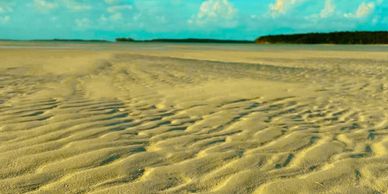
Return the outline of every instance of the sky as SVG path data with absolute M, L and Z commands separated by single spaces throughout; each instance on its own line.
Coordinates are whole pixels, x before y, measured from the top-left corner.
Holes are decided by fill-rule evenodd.
M 103 39 L 112 40 L 117 37 L 129 37 L 137 39 L 170 38 L 206 38 L 252 40 L 262 35 L 275 34 L 314 32 L 344 31 L 367 30 L 388 30 L 388 0 L 0 0 L 0 39 L 50 39 L 54 38 L 69 39 Z

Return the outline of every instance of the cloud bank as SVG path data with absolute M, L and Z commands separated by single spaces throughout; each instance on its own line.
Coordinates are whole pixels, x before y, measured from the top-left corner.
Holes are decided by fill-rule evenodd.
M 272 34 L 319 31 L 360 30 L 388 30 L 388 4 L 386 0 L 250 0 L 118 0 L 13 0 L 0 0 L 0 38 L 43 38 L 47 37 L 96 38 L 112 39 L 118 36 L 131 36 L 135 38 L 144 39 L 160 37 L 169 38 L 199 37 L 218 38 L 251 39 L 264 34 Z

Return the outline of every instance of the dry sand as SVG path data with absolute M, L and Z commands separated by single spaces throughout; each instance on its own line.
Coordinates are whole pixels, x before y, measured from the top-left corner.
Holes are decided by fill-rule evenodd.
M 192 193 L 388 193 L 388 48 L 381 46 L 370 47 L 352 46 L 311 46 L 306 48 L 293 46 L 269 46 L 162 44 L 132 44 L 128 45 L 23 43 L 2 42 L 0 49 L 0 193 Z

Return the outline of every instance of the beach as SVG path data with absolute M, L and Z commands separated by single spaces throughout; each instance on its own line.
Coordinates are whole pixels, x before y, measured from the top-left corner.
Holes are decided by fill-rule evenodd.
M 388 46 L 294 45 L 131 43 L 106 43 L 82 44 L 78 43 L 0 42 L 0 193 L 171 193 L 370 193 L 388 193 Z

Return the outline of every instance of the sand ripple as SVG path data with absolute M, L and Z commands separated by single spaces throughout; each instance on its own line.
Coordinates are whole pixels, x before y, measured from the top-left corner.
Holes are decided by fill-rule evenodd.
M 6 65 L 0 69 L 0 193 L 216 193 L 388 193 L 388 135 L 388 91 L 388 60 L 382 60 L 319 57 L 321 51 L 316 51 L 313 58 L 298 59 L 286 58 L 258 58 L 259 63 L 185 58 L 176 55 L 166 56 L 110 51 L 109 57 L 103 57 L 96 51 L 71 52 L 65 51 L 54 53 L 48 58 L 42 58 L 47 51 L 7 51 Z M 16 58 L 20 55 L 32 63 L 22 64 Z M 72 70 L 73 65 L 67 66 L 64 62 L 80 66 Z

